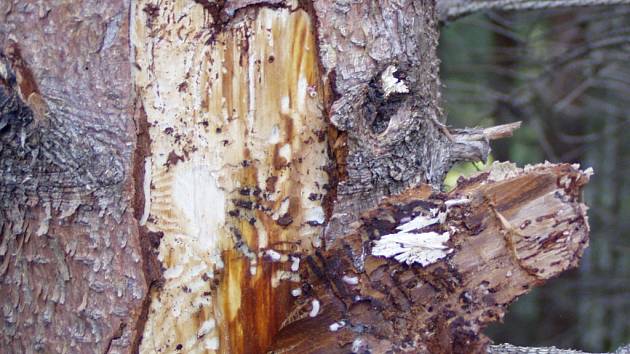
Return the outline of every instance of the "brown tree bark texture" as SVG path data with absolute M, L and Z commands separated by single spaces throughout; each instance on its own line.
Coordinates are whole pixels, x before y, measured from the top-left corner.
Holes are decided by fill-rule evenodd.
M 132 95 L 131 64 L 129 57 L 129 3 L 123 1 L 49 2 L 27 1 L 1 1 L 0 6 L 0 41 L 3 51 L 0 74 L 0 165 L 0 271 L 2 314 L 0 351 L 7 353 L 54 352 L 100 352 L 129 350 L 138 339 L 136 327 L 147 291 L 147 280 L 143 271 L 144 259 L 132 202 L 135 193 L 132 178 L 136 128 L 134 124 L 135 103 Z
M 299 2 L 152 0 L 95 2 L 66 0 L 61 2 L 5 1 L 0 4 L 0 132 L 2 163 L 0 171 L 0 276 L 3 317 L 1 350 L 9 352 L 194 352 L 259 353 L 271 348 L 279 352 L 416 351 L 450 352 L 482 350 L 487 341 L 479 333 L 487 322 L 500 319 L 509 301 L 576 263 L 587 241 L 585 210 L 577 195 L 589 176 L 570 165 L 543 165 L 520 170 L 502 165 L 463 183 L 451 194 L 436 193 L 449 167 L 456 161 L 486 158 L 490 139 L 508 136 L 518 125 L 450 131 L 443 124 L 439 105 L 436 13 L 433 1 Z M 427 225 L 405 229 L 414 239 L 406 245 L 397 229 L 412 219 Z M 428 244 L 414 244 L 428 234 Z

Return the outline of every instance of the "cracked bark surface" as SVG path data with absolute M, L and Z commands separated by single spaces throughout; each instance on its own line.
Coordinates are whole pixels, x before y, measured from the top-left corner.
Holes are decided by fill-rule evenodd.
M 438 21 L 434 1 L 224 1 L 62 1 L 6 1 L 0 4 L 0 156 L 0 229 L 0 295 L 3 314 L 1 345 L 10 352 L 141 352 L 166 351 L 253 353 L 271 349 L 278 352 L 419 351 L 447 352 L 482 351 L 487 341 L 479 332 L 486 323 L 501 318 L 509 301 L 576 263 L 587 241 L 587 223 L 577 194 L 589 177 L 570 165 L 540 166 L 524 170 L 503 167 L 463 182 L 451 194 L 437 192 L 445 174 L 455 161 L 483 159 L 489 152 L 489 140 L 510 136 L 518 124 L 482 129 L 447 130 L 440 110 L 437 47 Z M 416 232 L 449 232 L 448 252 L 426 267 L 371 255 L 372 244 L 413 216 L 433 218 L 448 210 L 445 221 Z M 446 202 L 464 198 L 469 201 L 459 205 Z
M 130 203 L 134 194 L 131 173 L 135 135 L 130 75 L 127 2 L 121 1 L 58 2 L 53 5 L 41 2 L 3 1 L 0 5 L 0 47 L 3 53 L 0 59 L 0 230 L 0 296 L 3 316 L 0 344 L 2 352 L 82 352 L 129 351 L 137 336 L 135 327 L 147 289 L 137 225 Z

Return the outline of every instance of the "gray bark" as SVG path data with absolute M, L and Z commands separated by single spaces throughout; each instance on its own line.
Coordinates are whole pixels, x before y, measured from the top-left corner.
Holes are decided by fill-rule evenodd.
M 16 353 L 47 352 L 86 352 L 129 351 L 137 339 L 136 325 L 147 290 L 137 223 L 133 214 L 132 164 L 135 142 L 134 109 L 131 91 L 128 34 L 128 1 L 45 2 L 1 1 L 0 7 L 0 206 L 0 295 L 3 317 L 0 327 L 0 351 Z

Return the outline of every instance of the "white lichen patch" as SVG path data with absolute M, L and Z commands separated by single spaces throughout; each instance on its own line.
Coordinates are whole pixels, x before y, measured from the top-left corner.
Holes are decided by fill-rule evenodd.
M 382 88 L 384 93 L 385 98 L 394 93 L 408 93 L 409 90 L 405 82 L 395 77 L 394 74 L 397 70 L 397 67 L 393 65 L 390 65 L 382 72 L 381 77 Z

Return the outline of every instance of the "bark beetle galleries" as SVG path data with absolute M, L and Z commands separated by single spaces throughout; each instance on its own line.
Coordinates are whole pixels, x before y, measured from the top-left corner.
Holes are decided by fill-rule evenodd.
M 510 165 L 495 164 L 490 172 L 460 182 L 458 187 L 449 194 L 436 193 L 427 187 L 408 191 L 400 195 L 384 199 L 377 208 L 363 214 L 353 233 L 335 242 L 325 253 L 317 254 L 301 276 L 309 285 L 309 291 L 297 300 L 306 305 L 316 298 L 322 309 L 316 317 L 304 317 L 285 326 L 276 338 L 272 351 L 276 353 L 418 352 L 445 353 L 483 353 L 489 340 L 480 333 L 484 326 L 503 317 L 507 305 L 533 287 L 576 265 L 588 242 L 588 228 L 585 206 L 579 202 L 580 191 L 589 179 L 590 174 L 570 165 L 539 165 L 518 169 Z M 375 248 L 379 240 L 403 233 L 420 238 L 432 233 L 448 233 L 451 238 L 437 249 L 448 252 L 425 263 L 421 256 L 416 263 L 396 256 L 406 251 L 420 253 L 434 251 L 435 245 L 399 243 L 404 249 L 385 257 L 375 256 Z

